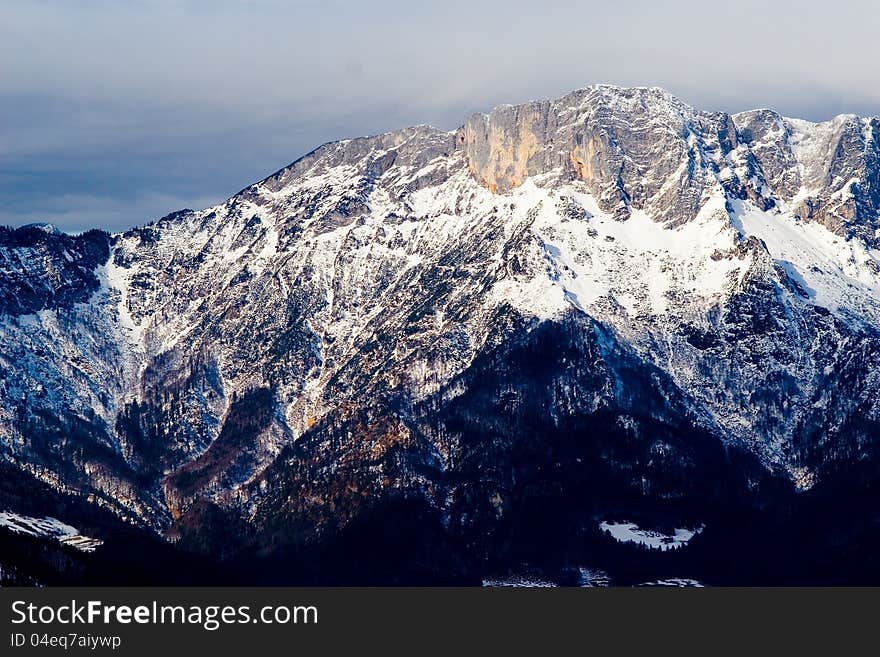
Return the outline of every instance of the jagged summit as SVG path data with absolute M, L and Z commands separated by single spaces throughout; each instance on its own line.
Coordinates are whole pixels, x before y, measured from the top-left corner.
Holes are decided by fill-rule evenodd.
M 734 114 L 696 111 L 661 89 L 598 86 L 585 88 L 556 100 L 496 108 L 491 114 L 472 116 L 458 135 L 472 173 L 485 185 L 495 191 L 508 191 L 532 176 L 549 175 L 555 180 L 579 179 L 586 182 L 605 210 L 624 218 L 633 209 L 645 210 L 657 220 L 680 222 L 696 215 L 709 196 L 719 191 L 731 197 L 750 199 L 765 207 L 789 206 L 803 221 L 818 221 L 842 237 L 857 236 L 876 247 L 878 235 L 878 156 L 877 119 L 863 119 L 847 114 L 819 124 L 789 119 L 763 110 Z
M 816 221 L 844 239 L 857 238 L 870 248 L 878 246 L 880 201 L 877 119 L 843 115 L 819 124 L 787 118 L 769 110 L 755 110 L 733 114 L 697 111 L 658 87 L 625 88 L 599 84 L 578 90 L 557 99 L 498 106 L 488 114 L 472 115 L 453 135 L 426 125 L 379 135 L 326 144 L 262 182 L 275 193 L 304 173 L 315 175 L 344 161 L 353 165 L 373 154 L 368 175 L 376 176 L 399 157 L 399 165 L 420 169 L 427 160 L 460 154 L 473 177 L 492 192 L 506 193 L 530 179 L 543 186 L 582 180 L 604 210 L 623 220 L 634 210 L 643 210 L 656 221 L 678 223 L 694 218 L 713 196 L 748 200 L 765 209 L 775 208 L 807 222 Z

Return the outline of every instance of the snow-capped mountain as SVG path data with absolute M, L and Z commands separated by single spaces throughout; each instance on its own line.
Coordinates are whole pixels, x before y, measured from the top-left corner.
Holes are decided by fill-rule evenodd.
M 345 561 L 372 539 L 367 555 L 388 563 L 372 575 L 383 581 L 482 575 L 518 561 L 574 563 L 592 553 L 581 545 L 607 514 L 677 515 L 705 528 L 695 545 L 725 524 L 718 509 L 804 509 L 844 481 L 870 482 L 876 469 L 880 418 L 880 120 L 846 115 L 815 124 L 760 110 L 733 115 L 695 110 L 660 89 L 595 86 L 553 100 L 497 108 L 448 133 L 425 126 L 327 144 L 212 209 L 181 211 L 124 234 L 63 235 L 39 225 L 0 233 L 0 455 L 13 469 L 188 549 L 217 558 L 322 553 Z M 391 521 L 405 528 L 403 540 L 380 529 Z

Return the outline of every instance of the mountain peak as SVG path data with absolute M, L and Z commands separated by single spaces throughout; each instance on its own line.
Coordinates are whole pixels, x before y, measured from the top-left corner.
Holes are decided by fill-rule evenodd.
M 732 115 L 695 110 L 662 88 L 597 85 L 577 90 L 558 99 L 500 106 L 485 115 L 473 115 L 459 131 L 457 140 L 473 176 L 491 191 L 504 194 L 530 178 L 541 178 L 545 185 L 580 179 L 605 209 L 624 219 L 634 210 L 644 210 L 657 221 L 679 223 L 693 218 L 712 195 L 720 193 L 730 198 L 750 198 L 764 207 L 796 206 L 802 219 L 819 222 L 844 237 L 856 235 L 872 246 L 877 246 L 880 209 L 880 149 L 875 121 L 844 114 L 826 122 L 816 124 L 785 118 L 773 110 L 753 110 Z
M 49 234 L 59 235 L 64 233 L 55 224 L 47 222 L 33 222 L 21 226 L 21 228 L 26 229 L 31 228 L 40 230 Z
M 684 509 L 710 531 L 724 524 L 726 504 L 772 508 L 771 518 L 789 517 L 796 492 L 865 466 L 877 471 L 880 409 L 880 254 L 877 250 L 878 156 L 876 122 L 846 118 L 815 125 L 761 110 L 732 115 L 694 110 L 661 89 L 596 85 L 559 98 L 497 108 L 471 117 L 454 133 L 423 126 L 328 143 L 211 209 L 181 211 L 119 236 L 88 232 L 78 236 L 0 229 L 0 456 L 11 470 L 43 481 L 186 546 L 236 557 L 291 547 L 289 554 L 336 553 L 357 568 L 373 519 L 418 523 L 419 548 L 455 549 L 454 561 L 514 563 L 548 538 L 567 541 L 572 527 L 595 524 L 596 513 Z M 548 534 L 545 509 L 557 511 L 562 522 Z

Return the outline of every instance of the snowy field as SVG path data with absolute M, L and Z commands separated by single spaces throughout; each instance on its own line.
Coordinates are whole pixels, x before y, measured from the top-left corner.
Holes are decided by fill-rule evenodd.
M 702 526 L 695 529 L 678 528 L 673 535 L 668 535 L 655 531 L 642 529 L 633 522 L 612 522 L 602 521 L 599 526 L 601 530 L 608 531 L 617 542 L 631 542 L 646 546 L 653 549 L 667 550 L 680 548 L 687 544 L 694 536 L 702 531 Z
M 540 588 L 557 587 L 558 585 L 552 582 L 528 575 L 513 575 L 505 577 L 484 579 L 482 583 L 483 587 L 531 587 Z
M 696 580 L 687 578 L 669 578 L 641 584 L 638 586 L 645 587 L 663 587 L 686 588 L 704 588 L 704 585 L 700 582 Z
M 81 535 L 77 529 L 58 520 L 50 517 L 38 518 L 26 516 L 11 512 L 0 512 L 0 527 L 4 527 L 16 533 L 36 537 L 53 538 L 64 544 L 69 545 L 84 552 L 92 552 L 104 542 L 102 540 Z

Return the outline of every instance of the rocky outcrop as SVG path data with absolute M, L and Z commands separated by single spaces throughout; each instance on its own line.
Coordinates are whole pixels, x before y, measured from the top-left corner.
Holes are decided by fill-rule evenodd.
M 856 236 L 876 246 L 879 208 L 878 120 L 847 115 L 817 124 L 785 118 L 770 110 L 757 110 L 734 115 L 695 111 L 660 89 L 622 89 L 601 86 L 581 90 L 557 100 L 498 107 L 487 115 L 473 115 L 458 132 L 457 141 L 475 178 L 493 192 L 506 193 L 531 177 L 545 177 L 551 183 L 575 179 L 584 181 L 605 210 L 624 220 L 632 209 L 646 210 L 657 221 L 679 222 L 694 217 L 715 187 L 722 184 L 729 192 L 761 203 L 767 209 L 780 202 L 790 205 L 799 218 L 818 221 L 842 237 Z
M 856 237 L 873 246 L 878 245 L 877 218 L 880 213 L 878 154 L 878 119 L 843 115 L 821 124 L 783 118 L 769 109 L 738 114 L 734 117 L 743 144 L 756 164 L 754 172 L 758 180 L 767 186 L 763 196 L 776 198 L 790 205 L 795 215 L 806 221 L 817 221 L 842 238 Z
M 527 177 L 549 176 L 549 181 L 583 180 L 604 209 L 625 220 L 630 209 L 646 210 L 658 221 L 683 221 L 697 214 L 702 197 L 718 184 L 720 163 L 736 144 L 736 131 L 729 115 L 697 112 L 660 89 L 621 89 L 601 86 L 575 92 L 558 100 L 495 108 L 490 114 L 472 116 L 459 132 L 458 141 L 465 152 L 469 168 L 481 183 L 493 191 L 505 192 L 523 183 Z
M 0 315 L 12 316 L 35 313 L 44 309 L 68 308 L 74 303 L 87 301 L 100 285 L 94 269 L 106 261 L 109 254 L 109 234 L 93 229 L 75 237 L 54 231 L 50 225 L 31 225 L 16 229 L 0 227 Z

